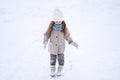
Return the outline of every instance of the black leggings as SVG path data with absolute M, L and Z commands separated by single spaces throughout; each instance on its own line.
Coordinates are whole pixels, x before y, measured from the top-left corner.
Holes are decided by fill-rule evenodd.
M 64 54 L 60 54 L 56 55 L 50 54 L 50 64 L 51 66 L 55 66 L 56 64 L 56 59 L 58 59 L 58 64 L 61 66 L 65 65 L 64 64 Z

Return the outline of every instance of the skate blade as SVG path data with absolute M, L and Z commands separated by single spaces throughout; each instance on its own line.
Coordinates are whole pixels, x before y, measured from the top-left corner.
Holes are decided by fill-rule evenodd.
M 60 75 L 56 75 L 57 77 L 61 77 L 62 75 L 61 73 Z
M 54 75 L 49 75 L 53 78 L 57 76 Z

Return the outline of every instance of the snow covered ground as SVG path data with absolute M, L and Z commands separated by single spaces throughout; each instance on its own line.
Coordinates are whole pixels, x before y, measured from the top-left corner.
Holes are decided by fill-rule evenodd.
M 65 59 L 65 64 L 63 72 L 65 74 L 60 78 L 56 78 L 56 80 L 112 80 L 120 80 L 120 0 L 50 0 L 1 0 L 0 3 L 0 80 L 50 80 L 49 73 L 49 55 L 48 51 L 43 49 L 43 43 L 42 45 L 43 38 L 43 34 L 46 30 L 49 24 L 52 19 L 52 12 L 55 6 L 59 6 L 62 11 L 63 11 L 65 20 L 69 29 L 72 39 L 78 43 L 79 43 L 79 50 L 70 45 L 66 44 Z

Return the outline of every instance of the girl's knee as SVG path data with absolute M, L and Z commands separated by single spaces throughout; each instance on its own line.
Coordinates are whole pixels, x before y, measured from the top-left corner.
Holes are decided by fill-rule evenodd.
M 64 54 L 58 54 L 58 61 L 59 65 L 63 66 L 64 64 Z
M 50 54 L 50 65 L 54 66 L 56 63 L 56 55 Z

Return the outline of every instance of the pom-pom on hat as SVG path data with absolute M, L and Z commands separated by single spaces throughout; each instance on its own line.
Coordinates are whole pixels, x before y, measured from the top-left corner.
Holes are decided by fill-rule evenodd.
M 53 21 L 63 21 L 63 13 L 58 9 L 60 8 L 56 8 L 53 12 Z

